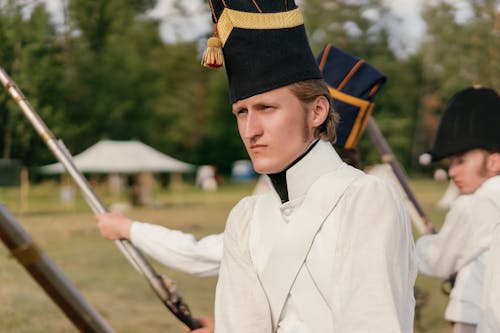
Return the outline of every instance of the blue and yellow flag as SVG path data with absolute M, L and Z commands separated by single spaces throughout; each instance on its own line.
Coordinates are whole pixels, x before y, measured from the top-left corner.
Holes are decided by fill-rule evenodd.
M 328 85 L 332 99 L 334 110 L 340 114 L 340 122 L 337 128 L 337 140 L 334 146 L 348 149 L 355 148 L 365 128 L 374 106 L 374 97 L 386 80 L 386 76 L 368 63 L 339 49 L 328 44 L 318 56 L 317 61 L 324 78 Z

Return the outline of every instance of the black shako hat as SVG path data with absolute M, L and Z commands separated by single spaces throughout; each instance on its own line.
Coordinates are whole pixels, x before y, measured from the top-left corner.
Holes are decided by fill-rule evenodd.
M 356 146 L 366 126 L 374 107 L 374 99 L 376 94 L 386 81 L 386 76 L 374 67 L 363 60 L 345 52 L 329 44 L 327 44 L 317 58 L 318 63 L 329 89 L 334 110 L 340 115 L 340 120 L 336 127 L 337 139 L 334 145 L 341 148 L 350 149 Z
M 229 85 L 232 103 L 262 93 L 297 82 L 312 79 L 321 79 L 322 77 L 308 42 L 301 12 L 293 0 L 208 0 L 211 8 L 213 20 L 215 24 L 214 33 L 220 42 L 214 42 L 214 36 L 209 41 L 209 48 L 220 45 L 222 49 Z M 205 57 L 204 65 L 210 67 L 218 67 L 222 65 L 221 60 Z
M 476 148 L 500 148 L 500 98 L 497 92 L 491 89 L 482 87 L 469 87 L 455 94 L 446 105 L 443 110 L 431 149 L 428 153 L 432 156 L 432 161 L 435 161 Z

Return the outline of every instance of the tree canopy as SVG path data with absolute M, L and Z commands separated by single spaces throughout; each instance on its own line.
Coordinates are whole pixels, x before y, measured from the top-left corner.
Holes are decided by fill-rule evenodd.
M 233 161 L 247 156 L 240 142 L 231 109 L 224 71 L 203 69 L 199 63 L 206 35 L 194 40 L 168 44 L 162 40 L 159 33 L 160 21 L 146 14 L 157 4 L 152 0 L 67 0 L 63 26 L 55 24 L 43 5 L 36 5 L 28 14 L 22 1 L 9 0 L 0 5 L 0 64 L 17 83 L 28 99 L 57 137 L 62 138 L 71 152 L 77 153 L 101 139 L 137 139 L 178 158 L 196 164 L 213 163 L 223 172 L 228 172 Z M 417 170 L 416 157 L 428 148 L 443 103 L 455 92 L 468 86 L 480 84 L 500 90 L 500 10 L 496 0 L 466 0 L 469 15 L 464 19 L 458 19 L 457 9 L 445 1 L 436 1 L 424 7 L 423 14 L 427 29 L 424 40 L 416 53 L 403 55 L 394 48 L 394 24 L 405 19 L 396 17 L 382 0 L 305 0 L 301 3 L 313 51 L 317 54 L 327 42 L 366 60 L 388 76 L 388 82 L 377 97 L 374 116 L 397 156 L 408 170 Z M 53 158 L 6 93 L 0 93 L 0 157 L 20 159 L 28 167 L 52 162 Z M 359 145 L 365 163 L 379 162 L 379 158 L 370 142 L 365 137 Z M 190 16 L 185 8 L 176 14 Z M 210 8 L 205 7 L 207 17 Z

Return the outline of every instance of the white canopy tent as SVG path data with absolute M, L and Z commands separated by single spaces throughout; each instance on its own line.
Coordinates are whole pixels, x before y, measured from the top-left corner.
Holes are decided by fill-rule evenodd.
M 138 141 L 121 141 L 103 140 L 90 147 L 81 153 L 74 156 L 74 161 L 79 170 L 85 173 L 113 173 L 130 174 L 144 172 L 163 172 L 186 173 L 195 171 L 195 166 L 178 160 L 166 155 L 143 143 Z M 47 174 L 60 174 L 65 172 L 64 168 L 60 162 L 40 167 L 41 172 Z

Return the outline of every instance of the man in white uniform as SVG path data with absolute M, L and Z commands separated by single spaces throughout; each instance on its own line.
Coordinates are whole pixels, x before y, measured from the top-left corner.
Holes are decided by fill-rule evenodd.
M 215 332 L 225 333 L 306 332 L 412 332 L 414 308 L 413 287 L 416 275 L 413 244 L 409 219 L 399 194 L 382 180 L 364 173 L 345 164 L 334 150 L 336 116 L 331 107 L 330 94 L 309 47 L 301 14 L 293 1 L 287 0 L 254 1 L 250 0 L 212 0 L 210 5 L 216 26 L 216 37 L 211 38 L 205 64 L 214 67 L 222 65 L 220 55 L 214 54 L 216 46 L 221 44 L 228 77 L 233 109 L 240 135 L 256 171 L 270 177 L 273 189 L 266 193 L 245 198 L 231 210 L 224 234 L 224 247 L 216 293 L 215 316 Z M 203 320 L 204 328 L 195 332 L 213 332 L 212 321 Z
M 445 106 L 430 154 L 434 160 L 449 158 L 449 175 L 462 194 L 452 204 L 439 233 L 421 237 L 417 242 L 417 258 L 420 272 L 427 275 L 447 279 L 454 273 L 458 273 L 444 317 L 455 324 L 452 332 L 474 332 L 482 314 L 482 293 L 489 294 L 489 290 L 483 290 L 485 267 L 494 228 L 500 221 L 500 99 L 497 93 L 491 89 L 470 87 L 459 92 Z M 493 265 L 498 265 L 498 257 Z M 498 308 L 498 297 L 495 302 Z M 495 281 L 498 286 L 500 281 Z
M 309 47 L 300 11 L 292 1 L 278 0 L 260 2 L 248 0 L 230 1 L 214 0 L 210 2 L 218 36 L 221 42 L 231 95 L 233 110 L 241 137 L 256 171 L 269 176 L 273 186 L 272 191 L 242 199 L 231 212 L 225 229 L 223 255 L 216 292 L 215 332 L 413 332 L 413 287 L 416 273 L 411 232 L 408 217 L 398 193 L 380 180 L 344 164 L 330 143 L 335 137 L 335 115 L 332 110 L 329 92 Z M 206 63 L 216 66 L 220 63 L 208 57 Z
M 327 44 L 318 57 L 317 61 L 330 90 L 335 111 L 340 115 L 342 121 L 336 124 L 336 140 L 334 144 L 335 149 L 343 161 L 357 168 L 361 168 L 361 163 L 354 147 L 362 134 L 365 127 L 359 125 L 373 109 L 373 99 L 386 80 L 385 75 L 366 62 L 339 49 Z M 99 216 L 99 227 L 103 235 L 111 240 L 124 239 L 131 240 L 133 244 L 164 265 L 186 273 L 198 276 L 216 276 L 219 270 L 223 247 L 223 234 L 210 235 L 197 240 L 192 234 L 170 229 L 162 226 L 131 220 L 120 214 L 112 213 Z M 272 186 L 268 176 L 262 175 L 252 194 L 259 194 L 269 191 Z M 380 175 L 385 179 L 394 182 L 385 175 Z

